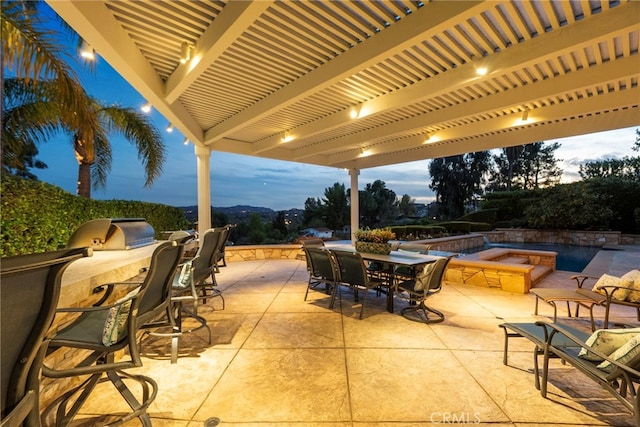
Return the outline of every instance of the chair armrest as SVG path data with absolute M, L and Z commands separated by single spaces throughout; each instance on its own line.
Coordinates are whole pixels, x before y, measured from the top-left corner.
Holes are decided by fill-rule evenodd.
M 621 289 L 623 289 L 631 291 L 637 290 L 629 287 L 612 285 L 605 285 L 598 288 L 604 291 L 607 298 L 607 302 L 611 302 L 612 300 L 616 300 L 618 301 L 620 299 L 613 298 L 613 294 L 616 290 Z
M 578 288 L 582 288 L 583 285 L 586 280 L 591 279 L 597 280 L 600 278 L 598 277 L 591 276 L 585 275 L 573 275 L 569 277 L 571 278 L 570 279 L 576 280 L 578 287 Z
M 75 313 L 104 311 L 121 305 L 136 298 L 142 294 L 138 293 L 136 294 L 119 300 L 112 304 L 106 305 L 100 305 L 98 306 L 94 305 L 87 307 L 61 307 L 56 309 L 56 313 L 70 313 L 77 312 Z
M 142 285 L 143 281 L 125 281 L 121 282 L 115 282 L 104 284 L 97 286 L 92 290 L 94 294 L 104 291 L 105 293 L 97 302 L 92 305 L 97 307 L 102 305 L 111 295 L 113 293 L 114 287 L 119 285 L 128 286 L 136 285 L 138 286 Z M 107 289 L 105 291 L 105 286 Z

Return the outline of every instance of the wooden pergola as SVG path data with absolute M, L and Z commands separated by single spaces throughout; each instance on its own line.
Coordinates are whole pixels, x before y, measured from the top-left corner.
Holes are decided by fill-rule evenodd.
M 194 144 L 197 161 L 199 220 L 202 230 L 210 225 L 210 154 L 211 150 L 340 168 L 350 170 L 352 194 L 356 194 L 360 169 L 503 147 L 640 125 L 640 73 L 640 2 L 610 0 L 464 1 L 347 0 L 341 1 L 214 1 L 98 0 L 46 1 L 99 54 Z M 352 201 L 352 230 L 358 227 L 358 205 Z

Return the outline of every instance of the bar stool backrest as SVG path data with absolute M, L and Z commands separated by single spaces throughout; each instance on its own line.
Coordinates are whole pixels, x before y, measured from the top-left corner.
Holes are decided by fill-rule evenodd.
M 8 418 L 16 418 L 16 411 L 21 413 L 16 425 L 21 425 L 19 419 L 27 418 L 26 425 L 39 425 L 38 379 L 40 366 L 46 350 L 45 336 L 53 320 L 59 299 L 62 275 L 70 263 L 80 258 L 93 255 L 90 248 L 75 248 L 42 253 L 2 258 L 0 266 L 0 341 L 3 347 L 0 353 L 1 415 L 3 422 Z

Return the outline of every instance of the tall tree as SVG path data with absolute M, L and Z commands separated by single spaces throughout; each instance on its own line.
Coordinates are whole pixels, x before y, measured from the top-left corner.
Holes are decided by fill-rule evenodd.
M 387 188 L 385 182 L 381 180 L 377 180 L 372 183 L 368 183 L 363 191 L 359 191 L 359 203 L 360 213 L 362 221 L 362 225 L 372 227 L 386 222 L 394 218 L 397 213 L 397 202 L 395 192 Z
M 265 225 L 262 219 L 258 213 L 254 212 L 249 216 L 248 229 L 248 236 L 251 244 L 260 244 L 266 239 Z
M 504 190 L 511 191 L 513 186 L 514 175 L 518 175 L 521 164 L 521 155 L 524 150 L 524 145 L 519 145 L 517 146 L 507 147 L 500 150 L 499 154 L 493 156 L 493 160 L 496 169 L 492 172 L 490 182 L 490 189 L 496 191 Z
M 448 218 L 456 218 L 462 216 L 465 211 L 465 204 L 472 201 L 474 196 L 482 194 L 483 188 L 490 165 L 490 155 L 488 151 L 477 152 L 435 159 L 429 163 L 429 174 L 433 178 L 429 187 L 436 192 L 436 199 L 444 215 Z
M 557 143 L 546 145 L 542 142 L 528 144 L 504 148 L 498 154 L 493 156 L 493 160 L 495 167 L 492 172 L 488 189 L 495 191 L 508 191 L 522 189 L 532 189 L 552 186 L 558 183 L 563 172 L 557 166 L 557 160 L 554 153 L 561 145 Z
M 347 193 L 344 184 L 335 182 L 333 186 L 325 189 L 323 201 L 324 205 L 325 222 L 328 227 L 334 230 L 342 229 L 344 225 L 349 223 L 349 217 L 350 213 Z
M 272 221 L 271 225 L 273 229 L 274 230 L 278 231 L 282 236 L 286 236 L 288 232 L 288 229 L 286 223 L 285 212 L 283 211 L 278 211 L 276 215 Z
M 408 194 L 404 194 L 398 202 L 398 207 L 401 213 L 406 217 L 408 217 L 415 214 L 416 210 L 415 203 L 415 199 L 412 199 Z
M 559 183 L 562 175 L 562 171 L 557 165 L 558 160 L 555 157 L 555 151 L 560 148 L 560 144 L 556 142 L 547 145 L 543 142 L 534 142 L 536 143 L 526 144 L 522 153 L 522 163 L 521 172 L 519 177 L 522 189 L 534 189 L 554 186 Z
M 303 225 L 309 227 L 325 226 L 326 224 L 324 221 L 324 206 L 319 198 L 307 198 L 305 201 L 303 215 Z
M 621 159 L 606 159 L 599 161 L 587 162 L 580 165 L 579 174 L 584 179 L 588 179 L 600 177 L 617 177 L 636 181 L 640 183 L 640 156 L 632 157 L 626 156 Z M 640 130 L 636 130 L 636 139 L 632 148 L 635 152 L 640 150 Z

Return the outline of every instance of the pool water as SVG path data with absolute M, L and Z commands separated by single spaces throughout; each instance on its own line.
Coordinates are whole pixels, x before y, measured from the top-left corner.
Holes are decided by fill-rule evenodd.
M 556 263 L 556 269 L 559 270 L 581 273 L 593 258 L 603 248 L 592 246 L 579 246 L 559 244 L 533 243 L 488 243 L 481 247 L 472 248 L 459 252 L 465 254 L 470 254 L 493 248 L 508 248 L 550 251 L 557 252 Z

